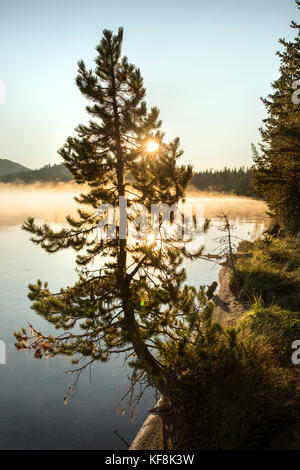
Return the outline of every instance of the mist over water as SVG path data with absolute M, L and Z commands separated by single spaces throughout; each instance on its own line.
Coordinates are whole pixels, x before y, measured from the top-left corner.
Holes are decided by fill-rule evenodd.
M 76 209 L 81 206 L 74 200 L 74 196 L 86 192 L 88 187 L 71 182 L 69 183 L 58 183 L 54 184 L 48 183 L 18 184 L 0 183 L 0 227 L 16 225 L 22 224 L 27 217 L 31 216 L 49 222 L 64 223 L 66 214 L 76 215 Z M 208 218 L 217 218 L 222 210 L 227 214 L 232 221 L 239 219 L 257 221 L 265 219 L 267 222 L 266 211 L 266 206 L 263 201 L 242 197 L 217 193 L 204 192 L 194 189 L 190 189 L 187 194 L 186 203 L 202 204 L 204 208 L 204 216 Z
M 31 216 L 49 222 L 64 223 L 66 214 L 75 215 L 78 205 L 74 200 L 74 196 L 85 190 L 85 188 L 74 183 L 62 183 L 52 184 L 48 183 L 18 184 L 0 183 L 0 227 L 22 224 L 27 217 Z
M 208 218 L 215 218 L 219 216 L 222 209 L 232 220 L 241 219 L 256 219 L 262 218 L 269 219 L 266 215 L 266 205 L 263 201 L 250 198 L 213 192 L 200 191 L 192 189 L 188 191 L 186 198 L 187 202 L 204 204 L 204 216 Z

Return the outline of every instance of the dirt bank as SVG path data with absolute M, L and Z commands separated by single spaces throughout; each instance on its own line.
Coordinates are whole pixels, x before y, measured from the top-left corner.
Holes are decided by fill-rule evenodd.
M 230 270 L 227 268 L 221 268 L 218 273 L 218 292 L 212 299 L 214 302 L 216 307 L 215 307 L 213 315 L 214 319 L 223 325 L 227 327 L 234 326 L 239 318 L 247 312 L 249 305 L 245 302 L 240 301 L 234 296 L 229 287 L 229 282 Z

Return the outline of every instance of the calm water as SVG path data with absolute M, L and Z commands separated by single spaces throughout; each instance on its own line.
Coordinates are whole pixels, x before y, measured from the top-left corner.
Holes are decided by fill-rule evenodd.
M 52 188 L 46 191 L 36 187 L 24 189 L 20 187 L 7 190 L 7 186 L 0 186 L 0 235 L 1 257 L 0 284 L 0 340 L 5 341 L 7 349 L 7 365 L 0 365 L 0 449 L 124 449 L 124 445 L 114 432 L 115 428 L 129 444 L 148 414 L 146 410 L 154 404 L 154 398 L 151 392 L 146 393 L 136 413 L 135 419 L 131 422 L 129 409 L 124 416 L 113 410 L 127 388 L 129 371 L 123 367 L 122 357 L 112 359 L 107 363 L 93 366 L 91 375 L 87 372 L 81 376 L 78 392 L 65 406 L 62 399 L 68 387 L 74 380 L 63 372 L 71 366 L 68 358 L 58 357 L 47 360 L 35 360 L 31 354 L 15 351 L 13 333 L 29 322 L 46 333 L 52 331 L 47 322 L 37 316 L 30 308 L 30 302 L 27 298 L 27 284 L 40 278 L 49 281 L 50 288 L 54 290 L 75 281 L 74 254 L 70 251 L 49 255 L 30 242 L 28 234 L 20 230 L 20 223 L 27 215 L 34 215 L 49 221 L 62 222 L 62 213 L 74 211 L 72 199 L 73 189 L 62 187 L 60 192 Z M 215 217 L 221 207 L 228 212 L 237 225 L 236 235 L 242 238 L 253 239 L 263 230 L 265 221 L 263 203 L 235 198 L 202 198 L 205 208 L 205 215 L 213 218 L 211 229 L 203 241 L 207 252 L 212 253 L 216 246 L 215 238 L 221 235 L 217 228 L 219 222 Z M 208 284 L 217 279 L 218 265 L 200 260 L 188 265 L 188 282 L 196 285 Z

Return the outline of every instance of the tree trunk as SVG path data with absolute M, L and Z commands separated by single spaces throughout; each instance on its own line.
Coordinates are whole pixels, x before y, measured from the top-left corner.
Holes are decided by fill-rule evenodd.
M 144 366 L 146 371 L 150 376 L 161 392 L 165 394 L 166 390 L 165 386 L 158 384 L 158 378 L 162 373 L 162 369 L 158 362 L 150 352 L 147 346 L 141 336 L 139 327 L 135 317 L 134 311 L 130 305 L 130 280 L 127 274 L 127 254 L 126 249 L 127 239 L 119 239 L 119 272 L 120 294 L 124 313 L 125 325 L 129 339 L 132 343 L 135 353 Z M 125 196 L 124 179 L 124 165 L 122 151 L 121 140 L 120 123 L 116 93 L 113 57 L 112 55 L 111 73 L 112 77 L 112 96 L 115 127 L 115 139 L 117 164 L 116 168 L 118 188 L 118 196 Z

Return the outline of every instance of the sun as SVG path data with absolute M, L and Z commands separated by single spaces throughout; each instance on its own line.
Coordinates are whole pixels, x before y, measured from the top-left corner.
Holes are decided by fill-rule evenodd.
M 162 241 L 160 237 L 156 237 L 154 233 L 151 233 L 147 236 L 146 241 L 147 244 L 149 247 L 150 245 L 152 250 L 157 251 L 155 250 L 160 250 L 162 247 Z
M 149 141 L 147 144 L 147 151 L 149 152 L 153 152 L 157 150 L 159 146 L 159 144 L 157 142 L 153 141 Z
M 155 241 L 155 237 L 153 233 L 152 233 L 148 235 L 147 240 L 149 244 L 153 244 Z

